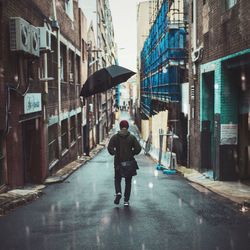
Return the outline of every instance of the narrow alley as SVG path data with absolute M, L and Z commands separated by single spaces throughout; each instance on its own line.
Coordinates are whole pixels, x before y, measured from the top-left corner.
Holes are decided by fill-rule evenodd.
M 137 176 L 133 178 L 132 190 L 130 207 L 123 207 L 123 201 L 117 206 L 113 204 L 114 194 L 113 177 L 113 159 L 105 148 L 95 157 L 75 172 L 66 180 L 62 183 L 49 185 L 45 190 L 42 197 L 26 206 L 21 207 L 0 219 L 0 227 L 1 249 L 91 249 L 143 249 L 169 249 L 173 250 L 182 249 L 201 249 L 205 250 L 216 249 L 220 250 L 239 249 L 246 250 L 249 245 L 249 216 L 239 213 L 235 204 L 205 189 L 194 189 L 192 185 L 179 175 L 165 175 L 160 171 L 155 170 L 155 163 L 142 152 L 137 158 L 140 169 Z M 131 131 L 136 131 L 132 125 Z

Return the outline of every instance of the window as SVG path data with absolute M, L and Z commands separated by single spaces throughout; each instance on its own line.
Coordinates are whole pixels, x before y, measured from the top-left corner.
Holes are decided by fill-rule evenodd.
M 76 125 L 75 116 L 72 116 L 70 119 L 70 140 L 72 144 L 75 140 L 76 142 L 76 132 L 75 128 L 76 130 Z
M 227 10 L 233 7 L 237 2 L 237 0 L 225 0 L 225 9 Z
M 61 55 L 60 56 L 61 71 L 60 69 L 60 77 L 62 82 L 66 82 L 66 74 L 67 70 L 66 59 L 66 46 L 62 44 L 60 46 Z
M 62 121 L 61 126 L 61 137 L 62 151 L 66 150 L 67 148 L 68 150 L 68 120 L 66 119 Z
M 41 60 L 39 60 L 39 72 L 40 70 L 39 74 L 40 79 L 41 78 L 45 78 L 45 60 L 44 56 L 41 56 Z
M 69 50 L 69 71 L 70 69 L 69 76 L 69 80 L 72 84 L 74 82 L 74 78 L 75 64 L 75 56 L 73 51 L 71 50 Z
M 82 38 L 82 60 L 84 63 L 85 59 L 85 51 L 86 45 L 85 47 L 85 42 Z
M 76 84 L 80 84 L 80 58 L 77 54 L 76 56 L 76 60 L 75 75 L 75 82 Z
M 72 21 L 73 19 L 74 21 L 73 6 L 73 0 L 65 0 L 65 11 Z
M 50 126 L 49 125 L 48 132 L 48 158 L 49 164 L 53 163 L 54 161 L 58 159 L 58 145 L 57 134 L 58 136 L 57 128 L 57 124 L 55 124 Z
M 80 136 L 81 136 L 82 132 L 82 113 L 79 113 L 77 116 L 77 135 Z
M 57 61 L 57 41 L 55 37 L 53 36 L 51 36 L 51 48 L 53 52 L 54 50 L 54 53 L 47 53 L 48 59 L 48 76 L 55 77 L 56 77 L 57 73 L 57 66 L 58 68 Z M 55 82 L 56 84 L 56 81 L 52 81 Z

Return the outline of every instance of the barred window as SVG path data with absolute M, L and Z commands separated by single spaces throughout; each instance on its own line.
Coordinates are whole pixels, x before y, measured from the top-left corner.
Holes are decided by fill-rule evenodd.
M 81 133 L 82 129 L 82 113 L 79 113 L 77 116 L 77 135 L 80 136 L 81 136 L 82 132 Z
M 67 78 L 67 68 L 66 53 L 66 46 L 61 43 L 60 48 L 61 53 L 60 60 L 61 67 L 60 76 L 61 81 L 65 82 Z
M 75 116 L 72 116 L 70 119 L 70 140 L 72 144 L 75 140 L 76 142 L 76 127 Z
M 49 165 L 54 161 L 58 159 L 58 141 L 57 137 L 58 133 L 57 128 L 57 124 L 55 124 L 48 127 L 48 157 Z

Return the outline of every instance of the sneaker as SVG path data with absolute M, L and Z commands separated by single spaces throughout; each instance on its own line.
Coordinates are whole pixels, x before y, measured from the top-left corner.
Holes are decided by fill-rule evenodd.
M 124 201 L 124 206 L 127 207 L 129 206 L 129 201 Z
M 119 192 L 118 194 L 114 195 L 116 196 L 114 201 L 115 202 L 113 203 L 118 205 L 120 203 L 121 195 Z

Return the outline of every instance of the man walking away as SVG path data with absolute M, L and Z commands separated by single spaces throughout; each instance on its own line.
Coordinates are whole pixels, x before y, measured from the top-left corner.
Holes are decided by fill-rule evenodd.
M 122 176 L 120 170 L 120 163 L 123 162 L 131 161 L 135 160 L 134 155 L 140 154 L 141 147 L 135 136 L 128 131 L 129 125 L 128 121 L 122 120 L 120 123 L 120 131 L 116 134 L 112 136 L 109 142 L 108 147 L 108 152 L 112 155 L 114 155 L 114 162 L 115 178 L 114 180 L 116 195 L 114 202 L 115 204 L 119 204 L 120 200 L 122 196 L 121 185 Z M 125 183 L 124 202 L 124 206 L 129 206 L 129 201 L 130 197 L 131 189 L 132 176 L 137 174 L 130 175 L 125 177 Z

